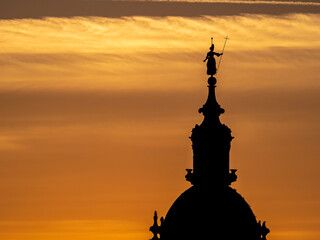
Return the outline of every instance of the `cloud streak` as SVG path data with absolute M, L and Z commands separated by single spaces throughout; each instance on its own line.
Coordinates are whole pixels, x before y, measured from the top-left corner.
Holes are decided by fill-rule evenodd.
M 130 0 L 129 1 L 136 2 L 184 2 L 203 3 L 220 3 L 239 4 L 258 4 L 277 5 L 291 5 L 310 6 L 320 6 L 320 3 L 316 2 L 302 1 L 270 1 L 266 0 L 264 1 L 262 0 L 258 1 L 252 0 L 244 0 L 240 1 L 238 0 Z M 115 1 L 127 1 L 129 0 L 114 0 Z
M 27 2 L 23 0 L 4 0 L 0 2 L 0 19 L 30 18 L 59 17 L 89 16 L 112 17 L 118 18 L 128 16 L 156 16 L 160 17 L 171 16 L 196 17 L 205 15 L 214 16 L 229 16 L 245 14 L 262 14 L 279 15 L 297 13 L 320 13 L 320 7 L 318 2 L 302 1 L 219 1 L 215 2 L 203 1 L 160 1 L 104 1 L 66 0 L 57 0 L 53 1 L 49 0 L 42 1 L 30 0 Z
M 197 44 L 203 45 L 208 36 L 213 35 L 217 44 L 222 46 L 225 35 L 230 35 L 231 40 L 228 44 L 228 50 L 242 49 L 247 50 L 255 50 L 264 48 L 277 47 L 314 48 L 319 46 L 319 30 L 320 18 L 318 14 L 303 15 L 296 14 L 282 17 L 272 17 L 257 15 L 252 15 L 232 17 L 210 17 L 192 18 L 170 17 L 163 18 L 131 17 L 118 19 L 93 17 L 89 18 L 49 18 L 41 20 L 28 19 L 20 20 L 8 20 L 0 21 L 1 42 L 2 46 L 0 53 L 94 53 L 119 54 L 172 52 L 198 52 Z M 166 32 L 166 37 L 162 34 Z
M 253 78 L 245 79 L 244 68 L 254 69 L 254 74 L 261 79 L 259 86 L 273 85 L 278 86 L 287 82 L 289 86 L 299 86 L 300 82 L 297 77 L 307 77 L 311 85 L 317 85 L 315 72 L 319 63 L 320 33 L 318 26 L 320 22 L 319 15 L 299 15 L 280 17 L 270 17 L 258 15 L 252 15 L 232 17 L 213 17 L 191 18 L 172 17 L 160 18 L 135 17 L 118 19 L 102 18 L 50 18 L 42 20 L 29 19 L 0 21 L 0 31 L 2 36 L 0 53 L 1 79 L 0 84 L 3 90 L 36 89 L 51 88 L 62 89 L 66 88 L 89 89 L 126 89 L 142 89 L 148 87 L 164 89 L 174 81 L 179 89 L 189 89 L 198 85 L 194 80 L 200 72 L 204 71 L 205 66 L 201 61 L 207 51 L 210 36 L 214 36 L 217 51 L 221 50 L 225 35 L 229 35 L 230 39 L 227 45 L 221 71 L 233 86 L 238 86 L 242 81 L 248 88 L 257 86 Z M 233 73 L 224 72 L 224 68 L 232 68 L 241 81 L 236 82 L 232 80 Z M 266 70 L 276 73 L 273 79 L 269 79 L 262 73 Z M 190 64 L 194 65 L 193 69 L 188 68 Z M 162 69 L 167 69 L 165 74 Z

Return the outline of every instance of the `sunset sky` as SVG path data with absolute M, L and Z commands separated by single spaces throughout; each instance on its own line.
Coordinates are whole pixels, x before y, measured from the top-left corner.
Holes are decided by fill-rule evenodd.
M 195 124 L 200 124 L 203 118 L 198 111 L 207 98 L 206 64 L 202 62 L 210 46 L 210 37 L 214 38 L 217 53 L 222 50 L 225 35 L 229 37 L 219 72 L 216 91 L 219 104 L 227 111 L 220 118 L 233 132 L 230 166 L 237 169 L 238 181 L 232 185 L 249 203 L 258 220 L 266 220 L 271 231 L 267 240 L 320 240 L 320 163 L 319 159 L 320 133 L 320 1 L 266 1 L 193 0 L 161 1 L 56 0 L 0 0 L 0 240 L 147 240 L 152 238 L 149 228 L 153 223 L 153 212 L 157 209 L 160 216 L 164 216 L 176 198 L 191 185 L 185 181 L 186 168 L 192 168 L 191 131 Z

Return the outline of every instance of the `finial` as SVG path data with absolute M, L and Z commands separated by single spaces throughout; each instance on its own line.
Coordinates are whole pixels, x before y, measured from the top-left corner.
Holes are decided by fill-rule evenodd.
M 213 43 L 213 37 L 211 37 L 211 46 Z
M 164 218 L 162 216 L 160 219 L 161 226 L 162 226 L 164 222 Z
M 209 86 L 215 86 L 215 85 L 217 82 L 216 78 L 212 76 L 211 75 L 208 79 L 208 82 Z
M 154 223 L 150 228 L 150 230 L 153 234 L 154 235 L 152 239 L 149 240 L 159 240 L 158 234 L 160 234 L 160 227 L 157 222 L 158 218 L 157 213 L 157 211 L 154 212 L 154 218 L 153 216 L 154 222 Z
M 157 215 L 157 211 L 155 211 L 154 214 L 154 224 L 157 225 L 158 216 Z
M 264 221 L 261 225 L 261 221 L 258 222 L 258 227 L 261 239 L 264 240 L 266 240 L 266 236 L 269 232 L 270 233 L 269 227 L 268 229 L 266 226 L 266 222 Z

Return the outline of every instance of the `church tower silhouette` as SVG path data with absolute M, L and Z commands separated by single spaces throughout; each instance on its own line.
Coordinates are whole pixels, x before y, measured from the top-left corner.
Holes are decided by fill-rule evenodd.
M 209 239 L 216 240 L 265 240 L 269 230 L 264 223 L 257 222 L 256 218 L 247 202 L 244 199 L 236 190 L 230 187 L 231 183 L 237 181 L 236 169 L 230 169 L 229 164 L 229 155 L 232 138 L 231 130 L 225 125 L 220 122 L 219 116 L 224 113 L 224 109 L 220 107 L 215 97 L 216 79 L 212 74 L 208 80 L 208 84 L 209 92 L 207 101 L 198 111 L 204 115 L 204 121 L 193 128 L 191 137 L 193 152 L 193 169 L 187 169 L 186 180 L 190 182 L 192 186 L 178 197 L 169 210 L 165 218 L 160 218 L 160 225 L 158 225 L 158 217 L 156 211 L 154 217 L 154 224 L 149 228 L 153 235 L 152 240 L 205 240 Z

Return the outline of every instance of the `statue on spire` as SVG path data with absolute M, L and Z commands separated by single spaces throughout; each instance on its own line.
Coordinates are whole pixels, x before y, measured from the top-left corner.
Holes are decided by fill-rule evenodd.
M 204 62 L 207 61 L 207 75 L 211 75 L 212 76 L 216 74 L 217 70 L 216 66 L 216 62 L 214 56 L 215 55 L 219 57 L 224 54 L 222 53 L 218 53 L 214 52 L 214 49 L 213 38 L 211 38 L 211 45 L 210 50 L 207 54 L 206 59 L 205 57 Z

